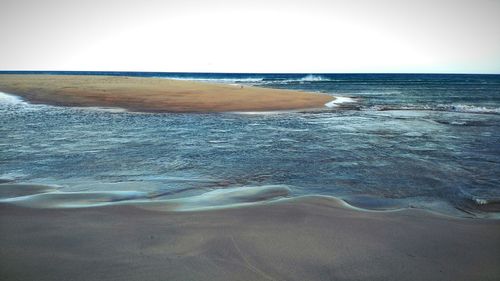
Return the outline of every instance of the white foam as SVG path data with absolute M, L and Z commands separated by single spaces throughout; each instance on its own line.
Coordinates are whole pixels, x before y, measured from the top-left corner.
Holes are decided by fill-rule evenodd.
M 91 192 L 63 192 L 55 191 L 17 197 L 2 199 L 0 202 L 10 203 L 20 206 L 35 208 L 74 208 L 93 207 L 110 205 L 114 203 L 117 204 L 123 201 L 130 201 L 148 198 L 149 193 L 136 191 L 113 191 Z
M 213 190 L 200 195 L 182 198 L 170 200 L 166 200 L 166 202 L 174 203 L 176 211 L 184 211 L 201 210 L 217 208 L 225 208 L 235 206 L 242 206 L 285 197 L 289 195 L 290 191 L 289 187 L 282 185 L 267 185 L 263 186 L 242 187 Z
M 431 105 L 425 104 L 421 105 L 417 104 L 408 104 L 404 105 L 375 105 L 362 110 L 382 111 L 399 110 L 425 111 L 438 111 L 451 112 L 466 113 L 489 114 L 500 114 L 500 107 L 487 107 L 470 105 L 458 104 L 445 104 Z
M 80 110 L 84 110 L 97 111 L 115 113 L 119 113 L 128 112 L 128 110 L 124 108 L 116 107 L 72 107 L 72 108 Z
M 239 85 L 239 83 L 248 83 L 279 84 L 283 84 L 297 82 L 306 82 L 329 81 L 338 81 L 319 75 L 310 74 L 299 78 L 291 78 L 287 79 L 270 77 L 262 78 L 257 77 L 253 78 L 248 77 L 246 78 L 205 78 L 183 77 L 156 77 L 159 78 L 165 79 L 180 80 L 195 81 L 217 83 L 230 84 L 234 84 Z
M 289 113 L 294 112 L 293 110 L 285 111 L 281 110 L 281 111 L 276 110 L 278 111 L 242 111 L 226 112 L 231 114 L 246 115 L 270 115 L 285 114 Z
M 478 106 L 468 105 L 458 104 L 454 104 L 452 105 L 439 105 L 438 107 L 442 108 L 449 111 L 459 112 L 468 113 L 490 113 L 499 114 L 500 112 L 500 108 L 493 108 Z
M 336 96 L 334 100 L 327 103 L 324 105 L 331 108 L 332 107 L 336 107 L 340 105 L 340 104 L 347 103 L 351 103 L 355 102 L 355 100 L 349 97 L 344 97 Z
M 284 79 L 273 79 L 271 78 L 267 80 L 262 80 L 261 83 L 266 84 L 283 84 L 294 83 L 298 82 L 302 84 L 302 83 L 307 82 L 331 81 L 337 81 L 318 75 L 314 75 L 310 74 L 300 78 Z
M 306 76 L 299 79 L 297 80 L 300 81 L 305 81 L 309 82 L 320 81 L 329 80 L 322 77 L 323 76 L 309 74 L 309 75 Z M 289 80 L 292 81 L 293 81 L 293 79 Z
M 26 104 L 20 97 L 2 92 L 0 92 L 0 103 L 5 104 Z
M 48 108 L 58 108 L 53 106 L 42 104 L 31 104 L 25 101 L 21 97 L 14 95 L 1 92 L 0 91 L 0 104 L 15 105 L 23 105 L 25 109 Z M 82 107 L 75 106 L 71 107 L 66 107 L 66 108 L 78 110 L 101 111 L 103 112 L 118 113 L 128 112 L 128 110 L 123 108 L 115 107 Z
M 50 192 L 44 191 L 44 193 L 0 199 L 0 202 L 9 203 L 21 206 L 35 208 L 76 208 L 93 207 L 110 205 L 133 204 L 139 205 L 143 207 L 153 207 L 167 210 L 184 211 L 188 211 L 241 206 L 267 201 L 271 201 L 288 196 L 290 192 L 289 187 L 281 185 L 266 185 L 262 186 L 243 187 L 220 189 L 214 190 L 198 195 L 174 199 L 153 200 L 156 196 L 150 193 L 139 191 L 103 191 L 81 192 L 64 192 L 58 191 Z

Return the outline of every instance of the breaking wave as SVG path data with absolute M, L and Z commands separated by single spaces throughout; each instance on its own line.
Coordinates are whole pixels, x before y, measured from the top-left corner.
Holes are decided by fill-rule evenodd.
M 287 77 L 245 77 L 223 78 L 207 78 L 185 77 L 158 77 L 158 78 L 178 80 L 189 81 L 194 81 L 214 83 L 235 84 L 252 84 L 256 85 L 269 84 L 280 84 L 314 82 L 325 82 L 338 81 L 325 76 L 316 74 L 307 74 L 309 75 L 294 77 L 293 78 Z
M 265 79 L 263 78 L 201 78 L 181 77 L 157 77 L 159 78 L 175 80 L 190 81 L 194 81 L 212 83 L 234 84 L 235 83 L 252 83 L 261 82 Z
M 322 81 L 330 81 L 330 79 L 328 79 L 320 75 L 313 75 L 311 74 L 299 79 L 296 80 L 301 81 L 311 82 Z

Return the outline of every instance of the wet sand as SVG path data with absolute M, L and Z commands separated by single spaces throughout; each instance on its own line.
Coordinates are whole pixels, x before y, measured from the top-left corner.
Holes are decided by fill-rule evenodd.
M 327 197 L 310 196 L 236 208 L 183 212 L 165 211 L 155 205 L 118 205 L 103 207 L 59 209 L 43 209 L 25 208 L 4 203 L 0 204 L 0 280 L 8 280 L 250 280 L 498 280 L 500 273 L 500 221 L 494 220 L 453 218 L 415 209 L 386 212 L 369 212 L 346 208 L 341 201 Z
M 272 89 L 244 86 L 206 83 L 155 78 L 148 78 L 113 76 L 63 75 L 22 75 L 2 74 L 0 78 L 0 91 L 10 94 L 17 95 L 33 103 L 69 106 L 102 107 L 116 107 L 139 112 L 221 112 L 244 111 L 270 111 L 321 108 L 327 103 L 333 100 L 332 96 L 321 94 L 287 90 Z

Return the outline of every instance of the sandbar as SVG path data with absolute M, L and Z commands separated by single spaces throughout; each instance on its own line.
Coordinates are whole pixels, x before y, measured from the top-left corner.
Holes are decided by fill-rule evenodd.
M 210 83 L 158 78 L 129 77 L 121 76 L 59 75 L 1 74 L 0 79 L 0 92 L 17 95 L 30 102 L 36 103 L 65 106 L 100 107 L 115 107 L 137 112 L 206 112 L 261 111 L 278 111 L 322 108 L 327 103 L 335 99 L 330 95 L 289 90 L 273 89 L 248 86 Z

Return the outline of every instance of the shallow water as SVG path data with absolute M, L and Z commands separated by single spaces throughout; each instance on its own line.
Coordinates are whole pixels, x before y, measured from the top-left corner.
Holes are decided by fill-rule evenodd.
M 460 75 L 336 75 L 189 74 L 132 73 L 132 75 L 204 80 L 218 82 L 313 91 L 351 98 L 353 102 L 334 104 L 320 112 L 300 112 L 256 114 L 223 113 L 215 114 L 168 114 L 132 113 L 104 110 L 33 105 L 5 95 L 0 96 L 0 178 L 13 180 L 18 183 L 56 184 L 63 192 L 134 191 L 161 194 L 163 198 L 194 196 L 217 189 L 252 186 L 283 185 L 291 189 L 290 196 L 317 194 L 348 198 L 378 198 L 383 201 L 396 200 L 400 205 L 443 210 L 453 208 L 478 215 L 497 211 L 500 193 L 500 76 Z

